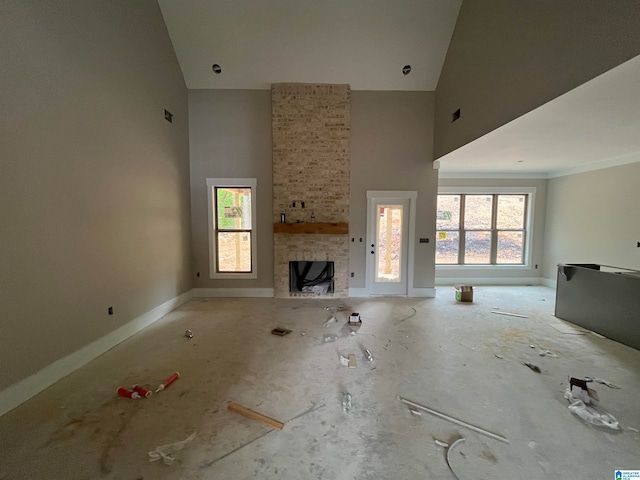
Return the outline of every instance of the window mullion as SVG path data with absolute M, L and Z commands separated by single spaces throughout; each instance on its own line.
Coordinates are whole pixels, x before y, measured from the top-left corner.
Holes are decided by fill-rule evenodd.
M 497 264 L 497 215 L 498 195 L 493 193 L 492 198 L 491 227 L 491 231 L 490 258 L 490 264 L 493 265 Z
M 529 225 L 529 216 L 530 214 L 529 209 L 529 205 L 530 195 L 525 195 L 524 198 L 524 214 L 522 226 L 522 235 L 523 239 L 522 248 L 522 264 L 525 264 L 527 261 L 527 256 L 526 254 L 528 246 L 529 235 L 527 229 L 527 225 Z
M 458 264 L 460 265 L 464 264 L 464 259 L 466 244 L 466 231 L 464 227 L 465 223 L 466 195 L 462 194 L 460 196 L 460 210 L 458 230 L 459 237 L 458 258 Z

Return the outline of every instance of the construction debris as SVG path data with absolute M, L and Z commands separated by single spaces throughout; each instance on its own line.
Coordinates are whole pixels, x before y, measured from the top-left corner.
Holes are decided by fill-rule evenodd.
M 463 438 L 459 438 L 447 449 L 446 454 L 446 461 L 449 468 L 452 473 L 452 474 L 456 480 L 459 480 L 457 476 L 451 466 L 450 459 L 450 455 L 454 448 L 459 444 L 465 441 L 465 439 Z
M 350 315 L 347 325 L 352 331 L 351 334 L 353 334 L 359 330 L 359 329 L 362 325 L 362 320 L 359 313 L 355 312 Z
M 339 361 L 342 366 L 347 366 L 349 365 L 349 361 L 348 357 L 346 357 L 342 355 L 339 356 Z
M 469 303 L 473 302 L 473 286 L 467 285 L 455 285 L 455 297 L 456 301 L 461 302 L 469 302 Z
M 280 327 L 276 327 L 270 332 L 274 335 L 280 336 L 284 336 L 292 332 L 291 331 L 291 330 Z
M 267 435 L 274 432 L 274 430 L 269 430 L 264 433 L 253 439 L 241 445 L 230 451 L 215 459 L 201 464 L 199 467 L 201 469 L 209 468 L 216 463 L 231 455 L 241 449 L 253 443 Z M 285 423 L 288 423 L 315 411 L 319 409 L 324 408 L 327 404 L 323 404 L 316 407 L 315 403 L 312 407 L 305 411 L 286 421 Z
M 349 354 L 348 357 L 348 367 L 351 368 L 355 368 L 357 367 L 356 360 L 356 355 L 354 354 Z
M 342 404 L 343 412 L 348 413 L 350 413 L 352 406 L 352 396 L 348 393 L 344 392 L 343 395 L 342 400 Z
M 602 384 L 612 389 L 619 389 L 622 388 L 612 383 L 602 379 L 595 377 L 597 378 L 591 377 L 584 377 L 585 382 L 593 382 L 597 383 Z
M 328 334 L 323 336 L 323 343 L 330 343 L 334 342 L 338 339 L 338 335 Z
M 147 398 L 151 396 L 152 395 L 152 391 L 145 388 L 145 387 L 139 385 L 135 385 L 132 387 L 133 391 L 137 393 L 140 397 Z
M 243 444 L 221 456 L 213 460 L 201 464 L 199 468 L 202 469 L 208 468 L 220 461 L 236 452 L 241 449 L 253 443 L 267 435 L 275 431 L 273 430 L 269 430 L 255 438 Z
M 573 413 L 589 423 L 600 426 L 605 426 L 617 430 L 620 428 L 618 422 L 614 416 L 598 407 L 597 406 L 599 400 L 596 391 L 589 388 L 587 383 L 594 379 L 587 377 L 584 379 L 575 378 L 571 377 L 564 396 L 571 404 L 568 408 Z
M 156 393 L 160 392 L 168 387 L 179 378 L 180 374 L 176 372 L 169 377 L 160 385 L 158 387 L 156 390 Z
M 571 403 L 568 408 L 571 412 L 585 421 L 591 424 L 599 426 L 605 426 L 618 431 L 620 428 L 619 424 L 615 417 L 609 413 L 596 406 L 597 402 L 597 397 L 594 391 L 588 388 L 584 389 L 578 385 L 580 379 L 570 379 L 575 381 L 566 391 L 564 397 Z
M 325 310 L 333 313 L 334 312 L 339 312 L 347 310 L 347 308 L 345 305 L 341 304 L 342 305 L 334 306 L 329 306 L 325 307 Z
M 497 310 L 496 311 L 495 309 L 491 311 L 491 313 L 508 316 L 523 318 L 528 318 L 528 316 L 520 314 L 515 313 L 505 312 Z
M 117 389 L 117 394 L 126 398 L 137 399 L 141 398 L 141 397 L 137 392 L 130 390 L 127 389 L 123 387 L 121 387 Z
M 558 358 L 558 355 L 553 352 L 549 350 L 540 350 L 538 355 L 543 357 L 546 356 L 554 358 Z
M 444 448 L 448 448 L 449 446 L 449 444 L 445 442 L 441 441 L 437 439 L 435 439 L 435 444 Z
M 183 335 L 187 338 L 193 338 L 193 334 L 192 330 L 188 330 L 190 329 L 186 330 L 185 334 Z
M 189 437 L 184 440 L 170 444 L 159 446 L 153 451 L 148 452 L 149 461 L 152 462 L 162 459 L 165 465 L 171 465 L 175 459 L 174 455 L 177 451 L 181 450 L 190 442 L 195 438 L 197 432 L 193 432 Z
M 364 349 L 364 354 L 367 361 L 373 361 L 373 359 L 374 359 L 372 354 L 368 349 Z
M 539 367 L 529 362 L 526 362 L 522 364 L 528 367 L 528 368 L 537 373 L 541 373 L 541 371 Z
M 228 406 L 228 410 L 232 411 L 253 420 L 257 421 L 277 430 L 282 430 L 284 426 L 284 423 L 271 418 L 247 408 L 232 402 Z
M 503 356 L 498 354 L 494 354 L 495 357 L 499 359 L 503 359 Z
M 337 323 L 337 318 L 333 315 L 323 323 L 323 326 L 326 328 L 330 326 L 334 323 Z
M 397 395 L 396 398 L 403 403 L 411 407 L 421 410 L 460 426 L 470 429 L 476 432 L 505 443 L 509 444 L 508 439 L 502 436 L 476 426 L 457 419 L 437 411 L 416 403 Z

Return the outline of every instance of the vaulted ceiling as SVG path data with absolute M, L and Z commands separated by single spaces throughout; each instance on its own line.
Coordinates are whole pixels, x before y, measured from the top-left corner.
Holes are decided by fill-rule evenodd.
M 347 83 L 355 90 L 435 91 L 456 21 L 463 0 L 158 0 L 188 88 L 193 89 L 269 89 L 273 82 Z M 552 175 L 577 169 L 604 166 L 640 160 L 640 57 L 637 57 L 441 158 L 440 163 L 441 173 L 515 174 Z M 403 70 L 409 64 L 411 72 L 404 75 Z M 220 66 L 220 73 L 214 73 L 213 65 Z
M 195 89 L 269 89 L 273 82 L 347 83 L 355 90 L 435 90 L 462 0 L 158 0 L 188 88 Z M 211 67 L 216 63 L 221 67 L 221 73 L 216 75 Z M 411 65 L 411 72 L 405 76 L 402 68 Z

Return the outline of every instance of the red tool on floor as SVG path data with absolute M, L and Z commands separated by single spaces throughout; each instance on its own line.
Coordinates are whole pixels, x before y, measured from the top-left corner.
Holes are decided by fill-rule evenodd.
M 147 398 L 151 396 L 152 395 L 152 391 L 147 389 L 142 386 L 138 385 L 134 385 L 133 387 L 133 391 L 137 393 L 142 397 Z
M 118 388 L 117 393 L 121 397 L 122 396 L 127 398 L 136 399 L 141 398 L 139 393 L 135 392 L 137 391 L 132 391 L 122 387 Z
M 163 384 L 159 385 L 160 386 L 156 389 L 156 393 L 161 391 L 165 389 L 169 386 L 176 380 L 179 378 L 180 374 L 176 372 L 167 378 Z

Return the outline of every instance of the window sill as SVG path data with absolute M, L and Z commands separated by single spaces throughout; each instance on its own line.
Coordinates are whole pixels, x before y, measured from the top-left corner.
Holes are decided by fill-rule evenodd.
M 257 272 L 250 273 L 214 273 L 210 274 L 210 279 L 245 279 L 243 280 L 257 279 Z
M 435 264 L 436 270 L 471 270 L 469 271 L 485 269 L 496 270 L 513 270 L 517 269 L 526 270 L 531 270 L 532 267 L 526 264 L 515 264 L 493 265 L 488 264 L 480 265 L 441 265 Z

